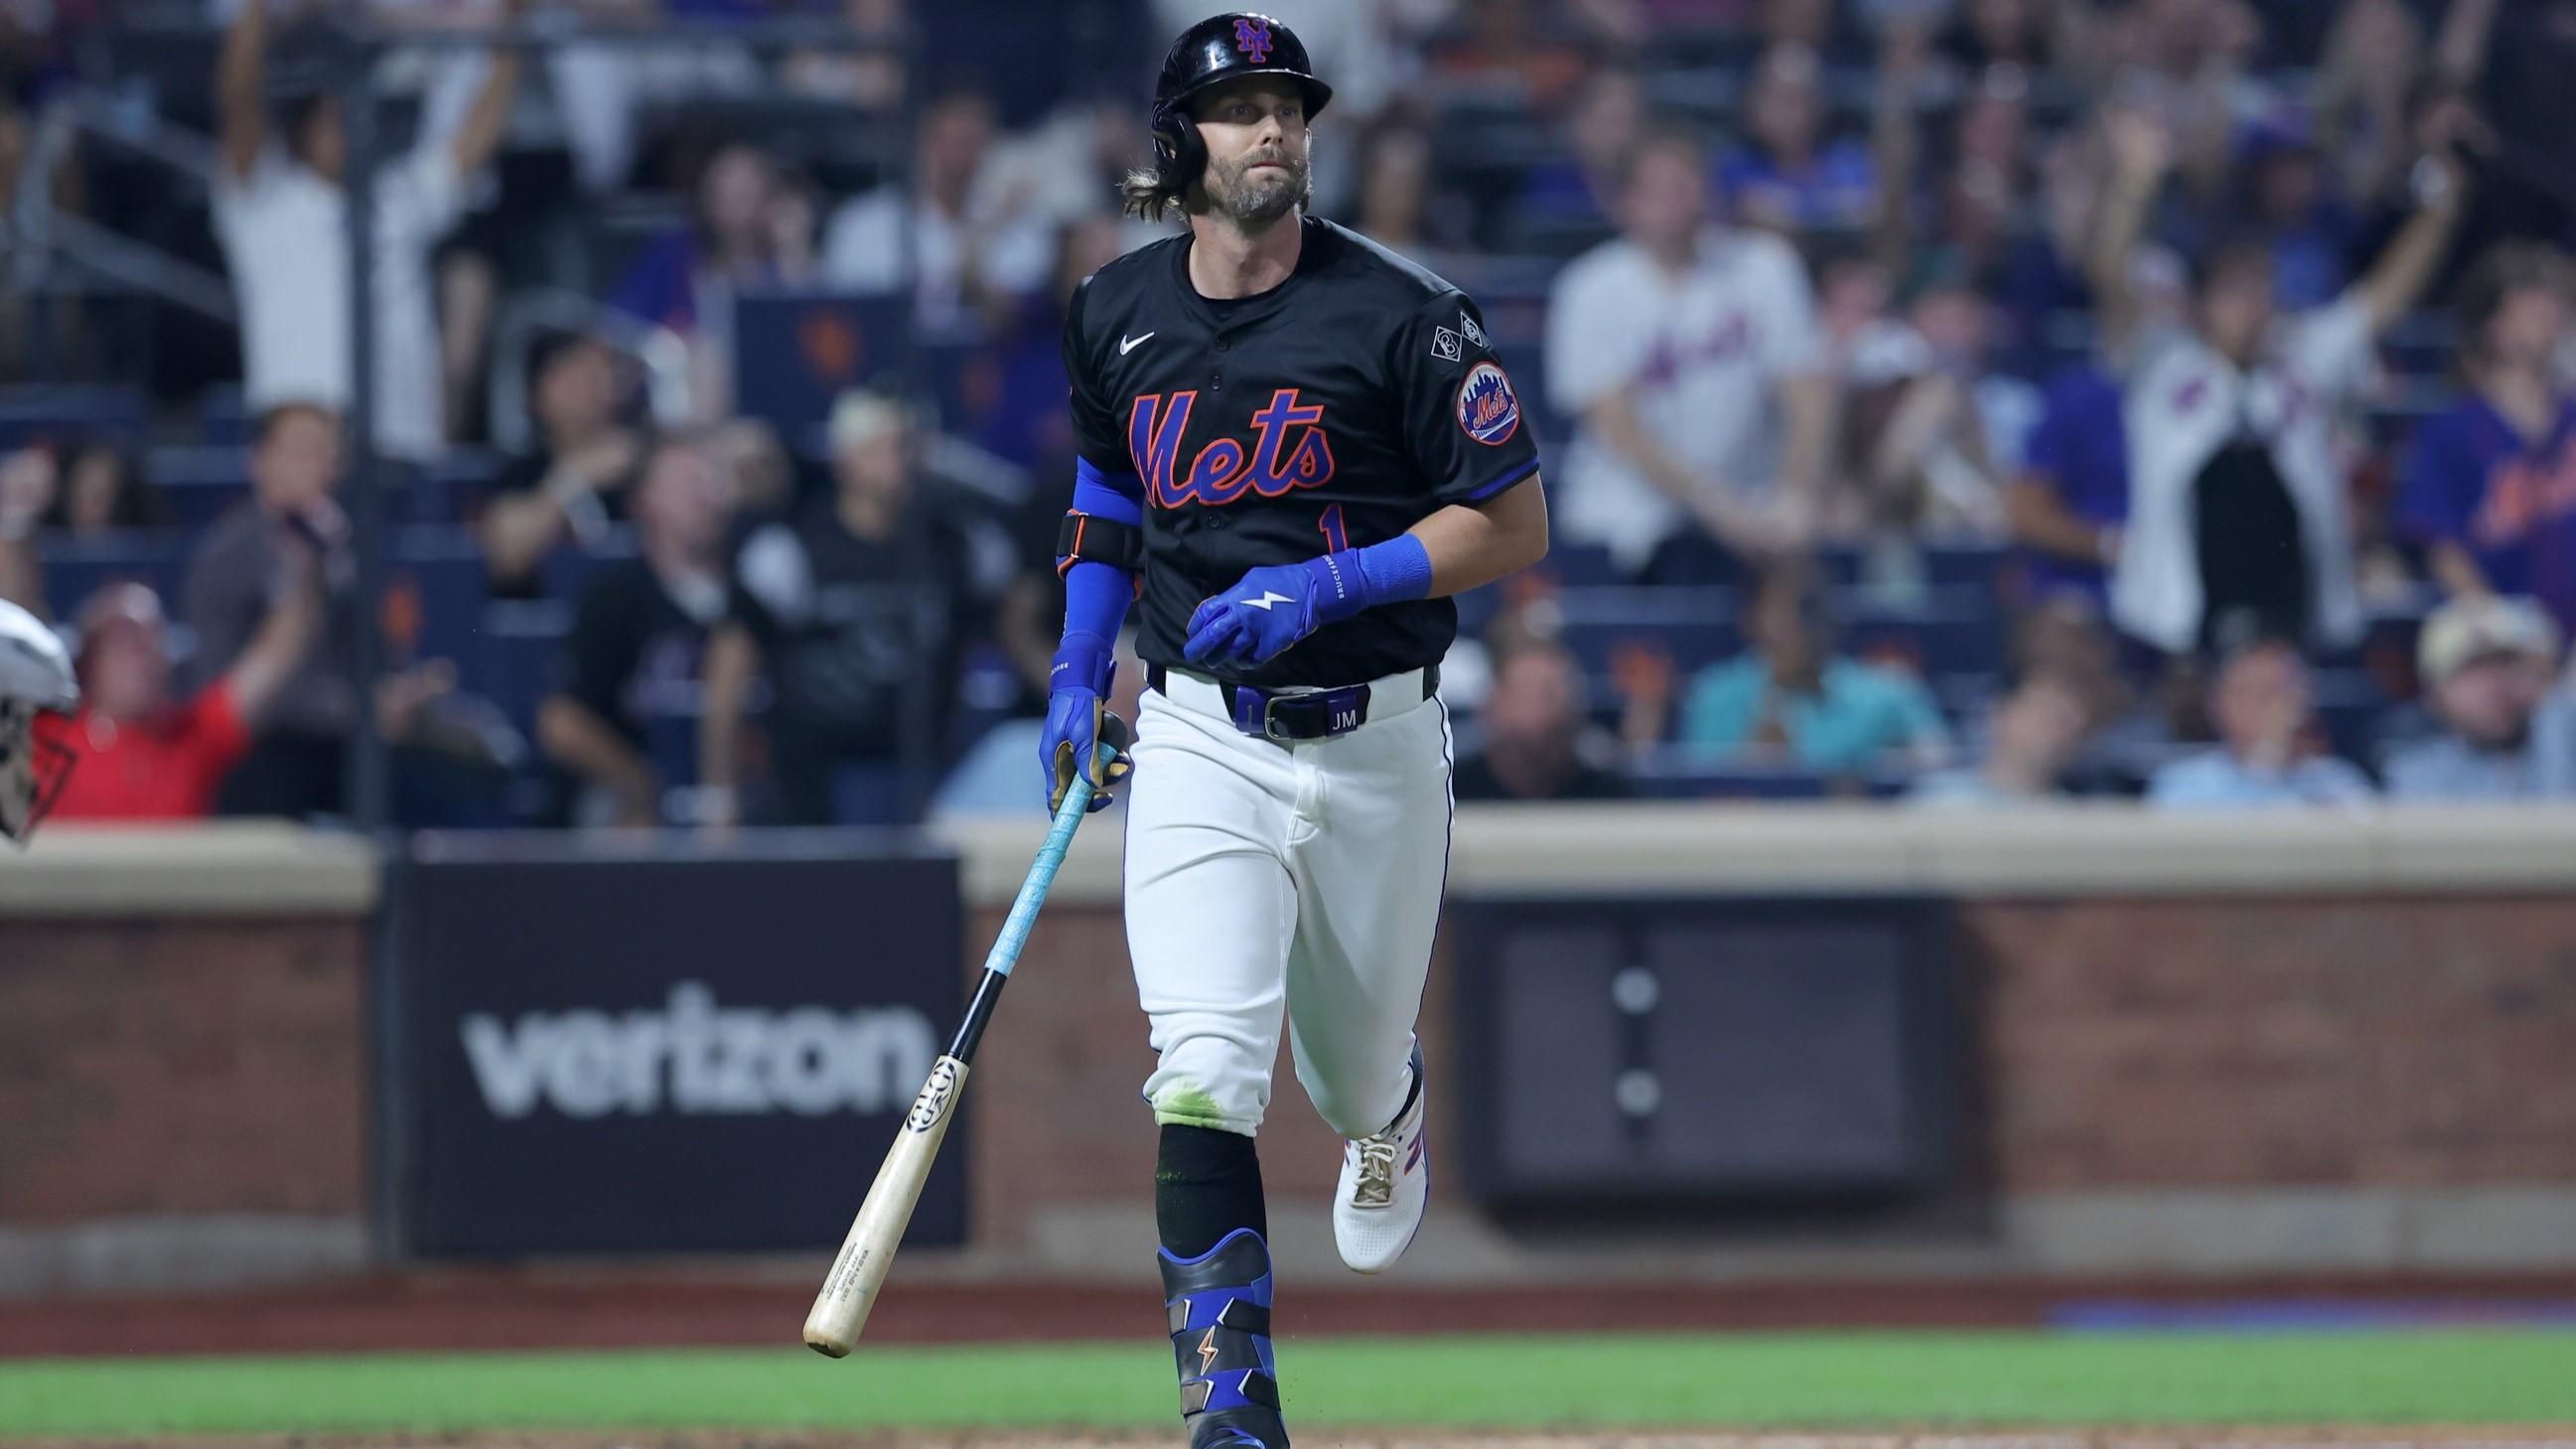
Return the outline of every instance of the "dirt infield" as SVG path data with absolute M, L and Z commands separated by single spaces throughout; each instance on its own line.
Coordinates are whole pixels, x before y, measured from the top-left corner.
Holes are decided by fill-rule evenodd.
M 1446 1434 L 1436 1430 L 1377 1436 L 1325 1429 L 1297 1434 L 1301 1449 L 2270 1449 L 2576 1449 L 2576 1425 L 2523 1428 L 2362 1428 L 2356 1426 L 2263 1426 L 2259 1428 L 2192 1428 L 2188 1431 L 2101 1431 L 2097 1434 L 1704 1434 Z M 1041 1434 L 722 1434 L 720 1430 L 681 1434 L 485 1434 L 458 1439 L 454 1436 L 280 1436 L 276 1439 L 191 1439 L 191 1449 L 1176 1449 L 1178 1434 L 1107 1436 L 1071 1431 Z M 38 1439 L 20 1449 L 171 1449 L 168 1439 Z

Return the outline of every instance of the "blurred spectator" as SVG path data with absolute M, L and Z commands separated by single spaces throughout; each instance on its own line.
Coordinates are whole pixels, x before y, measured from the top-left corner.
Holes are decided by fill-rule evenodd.
M 140 461 L 133 452 L 107 441 L 93 439 L 59 450 L 45 443 L 28 446 L 0 461 L 0 535 L 15 529 L 18 538 L 35 528 L 86 538 L 158 526 L 164 521 L 161 501 L 140 477 Z
M 1623 176 L 1646 133 L 1647 103 L 1642 81 L 1634 70 L 1604 68 L 1589 80 L 1561 129 L 1560 154 L 1538 160 L 1529 171 L 1521 205 L 1527 216 L 1552 220 L 1608 222 L 1618 211 Z
M 1896 288 L 1885 260 L 1860 247 L 1822 248 L 1817 261 L 1817 320 L 1822 368 L 1838 386 L 1847 386 L 1866 369 L 1866 360 L 1874 354 L 1890 331 L 1902 328 L 1891 315 Z
M 2169 251 L 2142 245 L 2129 258 L 2125 283 L 2111 306 L 2094 314 L 2091 357 L 2072 365 L 2058 366 L 2043 395 L 2039 419 L 2026 442 L 2022 473 L 2006 490 L 2007 533 L 2018 547 L 2021 597 L 2032 600 L 2061 592 L 2078 592 L 2100 609 L 2108 606 L 2109 571 L 2116 563 L 2129 509 L 2129 442 L 2124 414 L 2123 384 L 2144 351 L 2180 330 L 2188 301 L 2181 265 Z M 2082 144 L 2053 153 L 2050 185 L 2051 228 L 2062 229 L 2067 243 L 2087 242 L 2101 191 L 2088 177 L 2092 158 L 2109 156 L 2112 134 L 2126 134 L 2116 124 L 2094 128 Z M 2075 245 L 2066 256 L 2083 262 L 2083 245 Z
M 768 82 L 761 62 L 748 48 L 719 37 L 711 23 L 737 17 L 743 10 L 722 0 L 548 0 L 552 14 L 610 28 L 678 22 L 694 25 L 685 46 L 637 47 L 608 42 L 572 42 L 550 51 L 548 69 L 555 115 L 571 155 L 579 185 L 591 192 L 606 192 L 627 183 L 639 143 L 649 138 L 647 107 L 679 105 L 703 95 L 754 95 Z
M 1857 468 L 1880 526 L 1906 538 L 1996 540 L 2005 535 L 2006 481 L 2015 473 L 2041 405 L 2030 385 L 1990 371 L 1990 351 L 1995 333 L 1992 307 L 1962 276 L 1935 276 L 1928 278 L 1908 304 L 1905 324 L 1883 329 L 1855 360 L 1852 383 L 1862 390 L 1850 406 L 1872 435 Z
M 632 489 L 640 556 L 607 565 L 586 587 L 565 645 L 564 685 L 542 703 L 537 736 L 545 755 L 579 782 L 583 793 L 571 814 L 576 823 L 639 826 L 661 822 L 667 781 L 654 749 L 656 724 L 697 715 L 701 658 L 710 629 L 725 611 L 726 587 L 722 558 L 728 514 L 725 480 L 700 439 L 674 435 L 655 442 Z
M 1979 766 L 1937 772 L 1918 780 L 1906 798 L 1917 806 L 1951 808 L 2016 806 L 2069 797 L 2063 777 L 2086 737 L 2088 720 L 2084 701 L 2069 684 L 2047 675 L 2032 675 L 1996 704 L 1992 714 L 1985 754 Z
M 1940 765 L 1950 749 L 1947 730 L 1928 691 L 1912 675 L 1838 654 L 1835 624 L 1812 568 L 1787 562 L 1764 573 L 1749 614 L 1749 649 L 1735 659 L 1709 667 L 1692 681 L 1683 711 L 1679 740 L 1687 747 L 1756 763 L 1780 761 L 1823 773 L 1850 774 L 1886 763 L 1919 770 Z
M 1820 55 L 1854 59 L 1844 41 L 1852 38 L 1841 23 L 1841 0 L 1758 0 L 1754 8 L 1755 35 L 1766 46 L 1789 44 L 1801 46 Z
M 902 403 L 855 392 L 837 404 L 829 427 L 837 487 L 792 518 L 756 529 L 735 552 L 726 616 L 708 643 L 700 756 L 705 820 L 719 829 L 738 822 L 744 724 L 755 674 L 769 680 L 766 733 L 775 818 L 791 824 L 894 823 L 906 817 L 901 766 L 935 766 L 956 691 L 962 651 L 982 630 L 1014 567 L 1009 542 L 919 478 L 914 425 Z
M 167 631 L 159 598 L 147 586 L 132 582 L 109 584 L 85 602 L 78 617 L 76 666 L 82 689 L 80 708 L 72 718 L 40 714 L 37 729 L 81 755 L 53 809 L 61 819 L 172 820 L 210 816 L 225 775 L 247 753 L 270 708 L 319 635 L 323 610 L 316 560 L 310 548 L 294 543 L 278 550 L 276 574 L 259 581 L 270 597 L 258 629 L 225 671 L 185 701 L 173 698 Z
M 2001 63 L 2035 71 L 2046 68 L 2059 53 L 2081 49 L 2082 28 L 2092 6 L 2055 0 L 1959 0 L 1935 41 L 1942 56 L 1963 72 L 1974 74 Z
M 2527 601 L 2479 595 L 2447 603 L 2427 620 L 2418 641 L 2419 674 L 2441 734 L 2392 751 L 2384 770 L 2389 797 L 2417 801 L 2511 801 L 2576 797 L 2576 693 L 2555 684 L 2561 634 L 2544 613 Z
M 1464 801 L 1610 800 L 1628 796 L 1626 782 L 1601 764 L 1616 749 L 1587 730 L 1583 701 L 1584 683 L 1580 666 L 1570 651 L 1555 643 L 1534 642 L 1506 651 L 1496 665 L 1491 689 L 1477 717 L 1482 735 L 1481 749 L 1455 763 L 1452 784 L 1454 798 Z
M 50 455 L 41 449 L 27 447 L 0 459 L 0 601 L 10 602 L 44 620 L 47 616 L 33 534 L 52 500 L 55 481 Z
M 921 117 L 910 173 L 843 203 L 830 217 L 822 257 L 822 274 L 833 285 L 865 293 L 912 292 L 921 323 L 935 331 L 952 330 L 1005 314 L 1013 302 L 1043 288 L 1055 252 L 1044 219 L 1028 211 L 1025 194 L 1004 194 L 983 180 L 985 159 L 995 137 L 992 104 L 974 92 L 952 92 L 934 100 Z
M 737 142 L 719 146 L 706 158 L 691 188 L 692 208 L 688 225 L 666 232 L 632 261 L 611 298 L 623 312 L 686 335 L 725 327 L 733 293 L 743 286 L 797 282 L 809 275 L 813 258 L 813 213 L 802 192 L 786 180 L 774 158 L 755 145 Z
M 1433 67 L 1441 73 L 1479 86 L 1504 88 L 1534 114 L 1553 114 L 1569 102 L 1587 76 L 1591 17 L 1581 6 L 1544 4 L 1539 0 L 1481 0 L 1461 8 L 1460 23 L 1447 28 L 1433 47 Z
M 2576 216 L 2576 158 L 2566 141 L 2576 130 L 2576 35 L 2576 0 L 2453 0 L 2443 11 L 2432 59 L 2437 82 L 2432 107 L 2468 116 L 2466 127 L 2481 166 L 2482 202 L 2470 231 L 2480 241 L 2505 237 L 2565 239 Z
M 2268 242 L 2273 258 L 2277 304 L 2296 313 L 2332 302 L 2349 280 L 2346 259 L 2360 232 L 2360 221 L 2328 186 L 2324 154 L 2301 120 L 2287 119 L 2257 129 L 2249 140 L 2241 166 L 2245 189 L 2241 209 L 2245 224 Z
M 1430 231 L 1436 181 L 1433 169 L 1431 140 L 1424 132 L 1410 125 L 1392 124 L 1375 127 L 1362 141 L 1359 152 L 1358 208 L 1351 224 L 1356 231 L 1419 264 L 1441 272 L 1455 271 L 1458 259 L 1449 249 L 1450 238 L 1435 238 Z
M 1063 317 L 1075 288 L 1120 253 L 1121 228 L 1109 217 L 1095 216 L 1067 225 L 1059 235 L 1051 285 L 1025 303 L 1015 321 L 986 353 L 990 373 L 979 373 L 970 390 L 973 437 L 989 452 L 1017 466 L 1039 473 L 1038 487 L 1057 503 L 1071 471 L 1072 428 L 1064 405 L 1069 383 L 1062 355 Z M 1062 507 L 1049 505 L 1044 555 L 1052 568 L 1055 523 L 1061 519 Z
M 339 423 L 332 414 L 310 405 L 289 404 L 268 411 L 257 426 L 249 458 L 253 495 L 201 534 L 187 564 L 183 618 L 196 638 L 190 672 L 202 685 L 227 672 L 248 652 L 271 613 L 272 585 L 287 550 L 313 549 L 332 602 L 324 647 L 302 652 L 269 708 L 270 724 L 227 779 L 220 803 L 225 813 L 300 816 L 337 811 L 342 800 L 344 747 L 362 699 L 376 708 L 379 727 L 390 740 L 412 735 L 425 706 L 449 690 L 453 670 L 442 664 L 387 674 L 365 693 L 349 675 L 355 610 L 349 598 L 348 523 L 334 499 L 344 465 Z
M 2400 529 L 2428 546 L 2428 562 L 2434 578 L 2455 598 L 2502 593 L 2534 596 L 2564 629 L 2576 628 L 2576 398 L 2554 383 L 2550 366 L 2567 333 L 2569 267 L 2560 252 L 2532 243 L 2505 243 L 2485 254 L 2469 275 L 2460 304 L 2463 376 L 2470 390 L 2445 412 L 2421 426 L 2405 466 L 2397 512 Z
M 2424 29 L 2402 0 L 2350 0 L 2341 7 L 2321 62 L 2313 104 L 2319 143 L 2334 192 L 2353 205 L 2371 207 L 2400 195 L 2406 170 L 2416 157 L 2408 111 L 2428 54 Z
M 2146 343 L 2126 397 L 2132 500 L 2110 594 L 2122 628 L 2170 653 L 2207 645 L 2215 621 L 2241 610 L 2254 613 L 2267 632 L 2341 646 L 2357 641 L 2362 629 L 2346 480 L 2334 433 L 2342 410 L 2376 367 L 2375 339 L 2412 304 L 2442 257 L 2464 196 L 2465 178 L 2457 167 L 2436 160 L 2427 169 L 2422 206 L 2365 277 L 2333 305 L 2284 320 L 2276 312 L 2272 258 L 2267 248 L 2238 242 L 2220 248 L 2199 263 L 2190 332 Z M 2116 171 L 2094 264 L 2095 286 L 2109 308 L 2124 306 L 2137 228 L 2172 156 L 2170 135 L 2144 117 L 2122 119 L 2115 140 Z
M 757 147 L 739 143 L 721 146 L 708 157 L 692 188 L 693 206 L 689 225 L 666 233 L 632 262 L 611 298 L 620 310 L 691 339 L 692 403 L 703 422 L 732 412 L 730 365 L 733 299 L 742 287 L 799 284 L 814 275 L 814 214 L 805 193 L 783 177 L 775 160 Z
M 1892 41 L 1883 65 L 1874 139 L 1885 199 L 1879 213 L 1878 244 L 1910 282 L 1928 275 L 1963 276 L 2005 312 L 2003 339 L 2017 365 L 2041 353 L 2057 312 L 2083 302 L 2079 273 L 2067 239 L 2082 234 L 2080 217 L 2059 215 L 2058 206 L 2077 213 L 2090 204 L 2090 196 L 2047 203 L 2040 190 L 2043 176 L 2029 118 L 2031 80 L 2019 67 L 2002 63 L 1972 77 L 1944 118 L 1928 118 L 1900 102 L 1906 85 L 1900 66 L 1909 63 Z M 1936 137 L 1945 143 L 1926 172 L 1915 131 L 1937 119 Z
M 347 141 L 335 92 L 306 93 L 287 108 L 280 142 L 273 137 L 267 86 L 270 0 L 244 0 L 224 41 L 216 82 L 222 153 L 213 193 L 215 222 L 239 302 L 246 398 L 254 412 L 298 402 L 342 410 L 352 396 L 345 180 Z M 430 257 L 433 246 L 463 215 L 469 183 L 499 146 L 515 93 L 519 63 L 514 51 L 494 56 L 473 107 L 452 136 L 428 136 L 411 154 L 385 162 L 375 178 L 376 444 L 386 455 L 414 459 L 434 455 L 445 445 L 440 333 L 433 321 Z
M 1857 139 L 1829 137 L 1821 62 L 1813 50 L 1786 42 L 1769 48 L 1754 65 L 1745 106 L 1747 141 L 1724 157 L 1715 174 L 1727 214 L 1740 225 L 1761 227 L 1792 237 L 1814 228 L 1858 229 L 1876 217 L 1879 177 L 1868 147 Z
M 2139 0 L 2130 8 L 2142 44 L 2141 67 L 2120 76 L 2120 100 L 2155 114 L 2174 139 L 2178 173 L 2195 205 L 2205 212 L 2224 208 L 2241 128 L 2252 119 L 2277 113 L 2278 101 L 2248 67 L 2262 39 L 2262 24 L 2245 0 Z
M 791 509 L 799 483 L 797 465 L 773 426 L 757 418 L 736 417 L 702 430 L 703 446 L 717 466 L 730 513 L 738 515 L 775 516 Z
M 2060 780 L 2079 794 L 2137 795 L 2155 766 L 2171 756 L 2173 733 L 2157 701 L 2147 699 L 2120 667 L 2118 646 L 2104 623 L 2099 602 L 2064 592 L 2027 606 L 2013 621 L 2011 673 L 2017 680 L 2045 679 L 2066 687 L 2084 709 L 2080 746 L 2061 770 Z
M 268 613 L 269 582 L 291 537 L 320 553 L 325 582 L 335 593 L 343 589 L 348 524 L 335 499 L 344 463 L 339 419 L 325 409 L 292 403 L 267 411 L 255 426 L 249 453 L 251 499 L 231 509 L 199 537 L 188 564 L 183 615 L 196 638 L 195 667 L 205 683 L 240 656 Z M 333 618 L 330 646 L 309 656 L 282 688 L 275 719 L 280 732 L 336 738 L 346 730 L 351 715 L 345 620 Z
M 579 336 L 557 339 L 533 367 L 528 409 L 538 440 L 536 451 L 512 460 L 496 478 L 477 527 L 490 590 L 499 597 L 534 597 L 543 560 L 569 539 L 596 546 L 612 522 L 625 516 L 624 492 L 641 458 L 642 442 L 624 420 L 623 398 L 631 386 L 622 358 L 602 342 Z
M 1061 108 L 1036 127 L 997 138 L 980 169 L 978 186 L 991 195 L 1013 198 L 1027 223 L 1053 230 L 1108 215 L 1114 219 L 1119 235 L 1117 254 L 1172 236 L 1177 223 L 1120 214 L 1109 204 L 1126 172 L 1151 150 L 1146 105 L 1116 94 L 1104 94 Z
M 1832 403 L 1804 266 L 1787 244 L 1770 235 L 1708 227 L 1704 159 L 1695 142 L 1669 134 L 1649 139 L 1633 157 L 1621 191 L 1623 236 L 1588 252 L 1560 274 L 1551 293 L 1547 352 L 1551 399 L 1579 425 L 1565 468 L 1561 528 L 1569 541 L 1607 545 L 1624 572 L 1663 575 L 1657 551 L 1697 530 L 1736 556 L 1760 557 L 1795 547 L 1816 530 Z
M 2147 792 L 2150 803 L 2164 808 L 2187 808 L 2362 804 L 2373 797 L 2372 785 L 2358 767 L 2316 749 L 2309 675 L 2304 661 L 2292 643 L 2258 634 L 2226 651 L 2209 691 L 2208 712 L 2220 742 L 2216 747 L 2166 765 L 2155 773 Z
M 167 517 L 162 498 L 143 475 L 141 458 L 133 450 L 105 441 L 90 441 L 73 447 L 61 468 L 61 485 L 45 514 L 44 526 L 74 537 L 90 537 L 163 526 Z
M 2098 604 L 2107 603 L 2108 571 L 2119 557 L 2121 530 L 2128 515 L 2128 451 L 2119 386 L 2096 366 L 2070 367 L 2050 384 L 2019 475 L 2006 487 L 2006 532 L 2018 547 L 2026 596 L 2035 599 L 2072 591 Z
M 901 44 L 905 8 L 903 0 L 841 0 L 840 15 L 852 37 L 884 43 L 885 49 L 817 49 L 792 52 L 781 64 L 780 80 L 790 92 L 871 112 L 889 111 L 901 103 L 905 94 L 904 59 Z

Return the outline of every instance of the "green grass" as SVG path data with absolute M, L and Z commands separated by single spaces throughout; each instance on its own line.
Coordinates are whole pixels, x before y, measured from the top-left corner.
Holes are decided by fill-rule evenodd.
M 1397 1426 L 2015 1424 L 2192 1423 L 2576 1423 L 2576 1332 L 2463 1331 L 2329 1334 L 2053 1335 L 2033 1333 L 1898 1333 L 1741 1336 L 1651 1335 L 1292 1341 L 1282 1346 L 1292 1423 Z M 1158 1345 L 1088 1345 L 868 1350 L 837 1364 L 798 1349 L 564 1354 L 250 1357 L 0 1362 L 0 1435 L 600 1427 L 1167 1426 L 1174 1415 L 1171 1364 Z

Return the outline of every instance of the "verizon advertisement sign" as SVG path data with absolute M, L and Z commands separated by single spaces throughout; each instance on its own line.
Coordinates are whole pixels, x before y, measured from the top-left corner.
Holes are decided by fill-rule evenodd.
M 398 1235 L 417 1256 L 826 1250 L 841 1230 L 959 1011 L 961 904 L 953 859 L 899 854 L 872 859 L 771 846 L 702 857 L 592 858 L 563 842 L 427 836 L 396 885 L 399 1049 L 389 1090 L 396 1108 Z M 963 1236 L 963 1153 L 951 1145 L 925 1191 L 909 1241 L 952 1244 Z
M 938 1056 L 931 1023 L 920 1011 L 902 1007 L 841 1013 L 815 1005 L 779 1012 L 753 1008 L 717 1010 L 710 985 L 688 980 L 672 987 L 666 1009 L 613 1015 L 596 1011 L 527 1014 L 510 1023 L 486 1012 L 467 1016 L 460 1033 L 485 1105 L 494 1117 L 519 1120 L 542 1108 L 581 1118 L 660 1112 L 823 1115 L 843 1111 L 875 1115 L 908 1098 Z

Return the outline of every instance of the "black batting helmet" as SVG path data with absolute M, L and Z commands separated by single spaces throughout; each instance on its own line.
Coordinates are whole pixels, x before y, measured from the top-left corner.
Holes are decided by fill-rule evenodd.
M 1177 193 L 1199 178 L 1206 161 L 1206 150 L 1186 109 L 1191 97 L 1220 82 L 1245 75 L 1278 75 L 1293 78 L 1304 93 L 1306 115 L 1310 119 L 1324 108 L 1333 94 L 1329 86 L 1315 77 L 1306 48 L 1290 28 L 1269 16 L 1248 12 L 1229 12 L 1204 19 L 1183 32 L 1168 51 L 1156 83 L 1151 124 L 1159 183 Z

